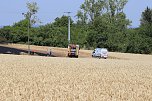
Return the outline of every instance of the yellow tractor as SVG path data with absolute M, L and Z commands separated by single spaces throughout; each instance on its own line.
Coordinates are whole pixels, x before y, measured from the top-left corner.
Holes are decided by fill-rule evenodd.
M 79 54 L 79 45 L 71 44 L 69 44 L 68 47 L 68 57 L 74 57 L 78 58 Z

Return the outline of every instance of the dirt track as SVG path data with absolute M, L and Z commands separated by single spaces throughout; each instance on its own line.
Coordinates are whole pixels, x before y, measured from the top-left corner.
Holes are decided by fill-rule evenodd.
M 31 52 L 32 51 L 39 52 L 45 54 L 47 54 L 47 49 L 50 48 L 53 56 L 58 57 L 67 57 L 67 48 L 63 48 L 53 47 L 39 46 L 30 45 Z M 2 46 L 3 47 L 7 47 L 8 48 L 6 49 L 11 48 L 9 49 L 11 52 L 12 48 L 15 48 L 13 50 L 17 49 L 18 50 L 22 50 L 20 52 L 22 51 L 27 53 L 27 45 L 15 44 L 11 44 L 5 45 L 1 44 L 0 47 L 1 45 L 1 50 L 3 50 Z M 80 49 L 79 57 L 91 57 L 91 51 L 81 50 Z M 17 51 L 17 55 L 18 54 L 20 53 Z
M 109 58 L 107 59 L 113 59 L 128 60 L 142 60 L 140 61 L 144 60 L 151 61 L 146 59 L 148 58 L 151 58 L 152 56 L 152 55 L 147 55 L 137 54 L 123 53 L 113 52 L 109 52 Z M 51 47 L 44 46 L 40 46 L 30 45 L 30 47 L 32 51 L 36 51 L 45 54 L 43 55 L 47 54 L 47 49 L 50 48 L 52 52 L 52 56 L 59 57 L 67 57 L 67 48 Z M 27 47 L 28 47 L 27 45 L 17 44 L 11 44 L 3 45 L 5 44 L 0 44 L 0 46 L 3 46 L 13 48 L 22 50 L 26 50 L 27 52 Z M 80 50 L 79 53 L 79 58 L 91 58 L 91 56 L 92 50 Z

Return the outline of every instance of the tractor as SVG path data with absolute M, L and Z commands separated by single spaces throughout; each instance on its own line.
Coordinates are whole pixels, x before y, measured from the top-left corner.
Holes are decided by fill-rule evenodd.
M 68 57 L 74 57 L 78 58 L 79 54 L 79 48 L 80 50 L 79 45 L 71 44 L 69 44 L 68 47 Z

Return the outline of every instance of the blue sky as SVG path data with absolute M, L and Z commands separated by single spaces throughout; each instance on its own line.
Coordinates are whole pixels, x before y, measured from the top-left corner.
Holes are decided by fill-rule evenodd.
M 62 16 L 66 11 L 71 11 L 72 13 L 71 15 L 73 19 L 75 19 L 74 17 L 76 14 L 77 10 L 79 10 L 80 5 L 85 1 L 83 0 L 47 0 L 1 0 L 0 7 L 1 8 L 0 10 L 1 14 L 0 19 L 0 25 L 12 25 L 12 24 L 21 20 L 24 19 L 22 13 L 27 11 L 26 4 L 26 2 L 30 2 L 34 1 L 38 3 L 39 9 L 40 7 L 38 14 L 37 14 L 39 19 L 44 23 L 41 24 L 45 24 L 54 21 L 55 18 L 58 17 Z M 141 14 L 148 5 L 151 9 L 152 7 L 152 0 L 128 0 L 128 4 L 125 7 L 124 12 L 126 13 L 128 20 L 129 18 L 132 22 L 132 27 L 138 27 L 140 23 Z

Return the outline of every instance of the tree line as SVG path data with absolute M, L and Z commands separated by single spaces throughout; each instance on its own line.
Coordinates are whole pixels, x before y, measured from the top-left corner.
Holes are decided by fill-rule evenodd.
M 140 26 L 137 28 L 130 28 L 128 27 L 132 24 L 130 20 L 126 18 L 126 14 L 123 12 L 124 8 L 128 1 L 126 0 L 85 0 L 83 4 L 80 6 L 80 10 L 78 10 L 77 15 L 77 20 L 75 23 L 71 17 L 71 43 L 75 44 L 79 44 L 81 48 L 88 49 L 93 49 L 97 47 L 104 47 L 111 51 L 124 52 L 135 53 L 148 54 L 152 53 L 152 9 L 148 7 L 142 12 L 140 22 Z M 68 43 L 68 16 L 61 16 L 63 17 L 58 17 L 52 22 L 38 27 L 34 27 L 30 26 L 30 44 L 37 45 L 47 46 L 60 47 L 67 47 Z M 27 42 L 28 35 L 27 34 L 28 20 L 26 17 L 25 19 L 18 22 L 17 22 L 11 26 L 6 26 L 0 29 L 0 42 L 21 43 L 26 44 Z

